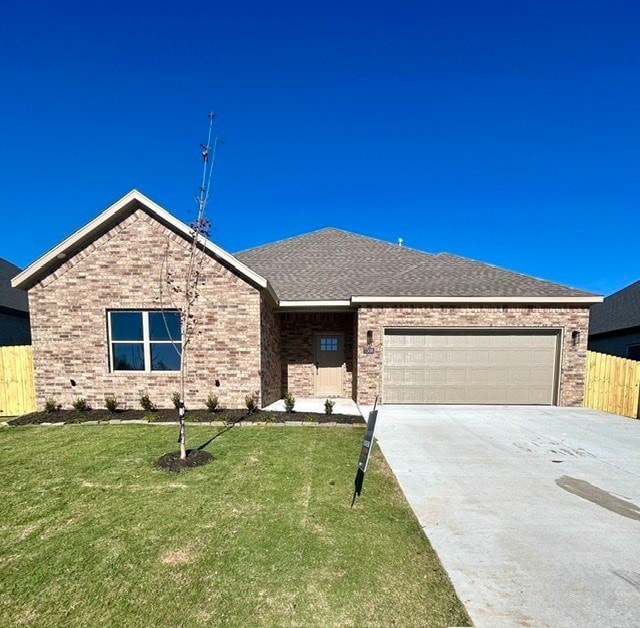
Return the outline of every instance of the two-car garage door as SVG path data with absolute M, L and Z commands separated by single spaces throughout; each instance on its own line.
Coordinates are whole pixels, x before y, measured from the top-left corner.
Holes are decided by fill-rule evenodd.
M 384 381 L 383 398 L 385 403 L 519 404 L 551 404 L 555 403 L 557 375 L 559 331 L 555 330 L 417 330 L 398 329 L 385 331 L 384 346 Z

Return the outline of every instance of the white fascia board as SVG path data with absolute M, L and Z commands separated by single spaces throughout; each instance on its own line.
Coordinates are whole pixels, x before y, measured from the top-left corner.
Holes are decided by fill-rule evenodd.
M 354 304 L 493 304 L 564 304 L 571 305 L 582 304 L 587 305 L 602 302 L 605 297 L 598 295 L 585 296 L 549 297 L 540 296 L 522 297 L 495 296 L 479 297 L 450 297 L 446 296 L 420 297 L 368 296 L 354 296 L 350 301 Z
M 67 251 L 97 230 L 131 202 L 138 202 L 158 218 L 189 238 L 192 236 L 190 227 L 173 216 L 166 210 L 138 191 L 134 189 L 113 204 L 92 220 L 35 261 L 12 279 L 12 286 L 18 288 L 27 283 L 31 277 L 40 271 L 59 256 L 64 256 Z M 241 275 L 248 279 L 261 288 L 267 288 L 273 296 L 273 290 L 268 284 L 267 280 L 253 271 L 244 264 L 209 240 L 201 237 L 207 251 L 233 268 Z
M 208 239 L 198 236 L 199 241 L 203 243 L 207 251 L 219 259 L 231 266 L 244 276 L 262 288 L 267 288 L 267 280 L 253 271 L 247 266 Z M 142 203 L 150 209 L 163 220 L 185 235 L 189 240 L 192 236 L 192 231 L 190 227 L 183 222 L 176 218 L 167 211 L 143 195 L 139 193 L 137 194 L 144 199 Z
M 279 307 L 283 309 L 298 309 L 302 308 L 309 309 L 344 308 L 351 308 L 351 300 L 311 300 L 305 301 L 302 300 L 298 301 L 279 301 Z

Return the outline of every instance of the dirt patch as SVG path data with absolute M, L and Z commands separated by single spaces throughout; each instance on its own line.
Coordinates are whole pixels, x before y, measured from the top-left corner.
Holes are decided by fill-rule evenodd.
M 326 423 L 333 422 L 341 424 L 364 424 L 364 419 L 360 416 L 337 414 L 326 415 L 322 413 L 302 412 L 283 412 L 259 410 L 250 413 L 245 409 L 229 409 L 210 412 L 204 409 L 186 411 L 186 419 L 188 423 L 211 422 L 217 421 L 232 424 L 240 422 L 278 423 L 289 422 L 309 422 Z M 9 421 L 8 424 L 14 426 L 48 423 L 61 423 L 72 424 L 90 421 L 102 422 L 140 420 L 162 423 L 178 421 L 178 412 L 174 409 L 159 409 L 150 413 L 143 410 L 128 409 L 111 412 L 104 409 L 94 409 L 81 412 L 74 410 L 61 410 L 53 412 L 36 412 L 20 416 Z
M 189 550 L 181 549 L 175 551 L 171 551 L 165 554 L 162 558 L 162 562 L 169 565 L 184 564 L 191 562 L 193 560 L 193 556 Z

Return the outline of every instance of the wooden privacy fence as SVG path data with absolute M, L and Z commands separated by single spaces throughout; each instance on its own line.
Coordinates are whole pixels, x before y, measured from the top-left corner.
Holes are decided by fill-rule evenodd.
M 587 362 L 585 384 L 584 407 L 600 410 L 633 418 L 639 418 L 640 382 L 640 362 L 594 352 L 587 352 Z
M 0 347 L 0 417 L 13 416 L 35 411 L 36 405 L 32 347 L 28 345 L 12 346 Z

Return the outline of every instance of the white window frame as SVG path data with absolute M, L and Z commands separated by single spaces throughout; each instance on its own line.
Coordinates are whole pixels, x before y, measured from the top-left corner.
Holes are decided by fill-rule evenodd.
M 178 373 L 181 369 L 172 370 L 166 369 L 152 369 L 151 354 L 151 344 L 164 344 L 173 345 L 179 341 L 181 347 L 180 351 L 176 350 L 178 354 L 180 363 L 182 363 L 182 350 L 183 342 L 182 335 L 179 339 L 165 340 L 151 340 L 150 333 L 149 314 L 162 312 L 162 310 L 128 309 L 113 309 L 107 311 L 107 316 L 110 368 L 110 372 L 115 373 Z M 112 313 L 138 313 L 142 314 L 142 320 L 143 336 L 142 340 L 113 340 L 112 335 Z M 135 369 L 131 370 L 127 369 L 115 369 L 114 348 L 114 344 L 141 344 L 143 347 L 144 369 L 139 370 Z M 168 314 L 179 314 L 179 310 L 171 309 L 173 310 L 164 310 Z

